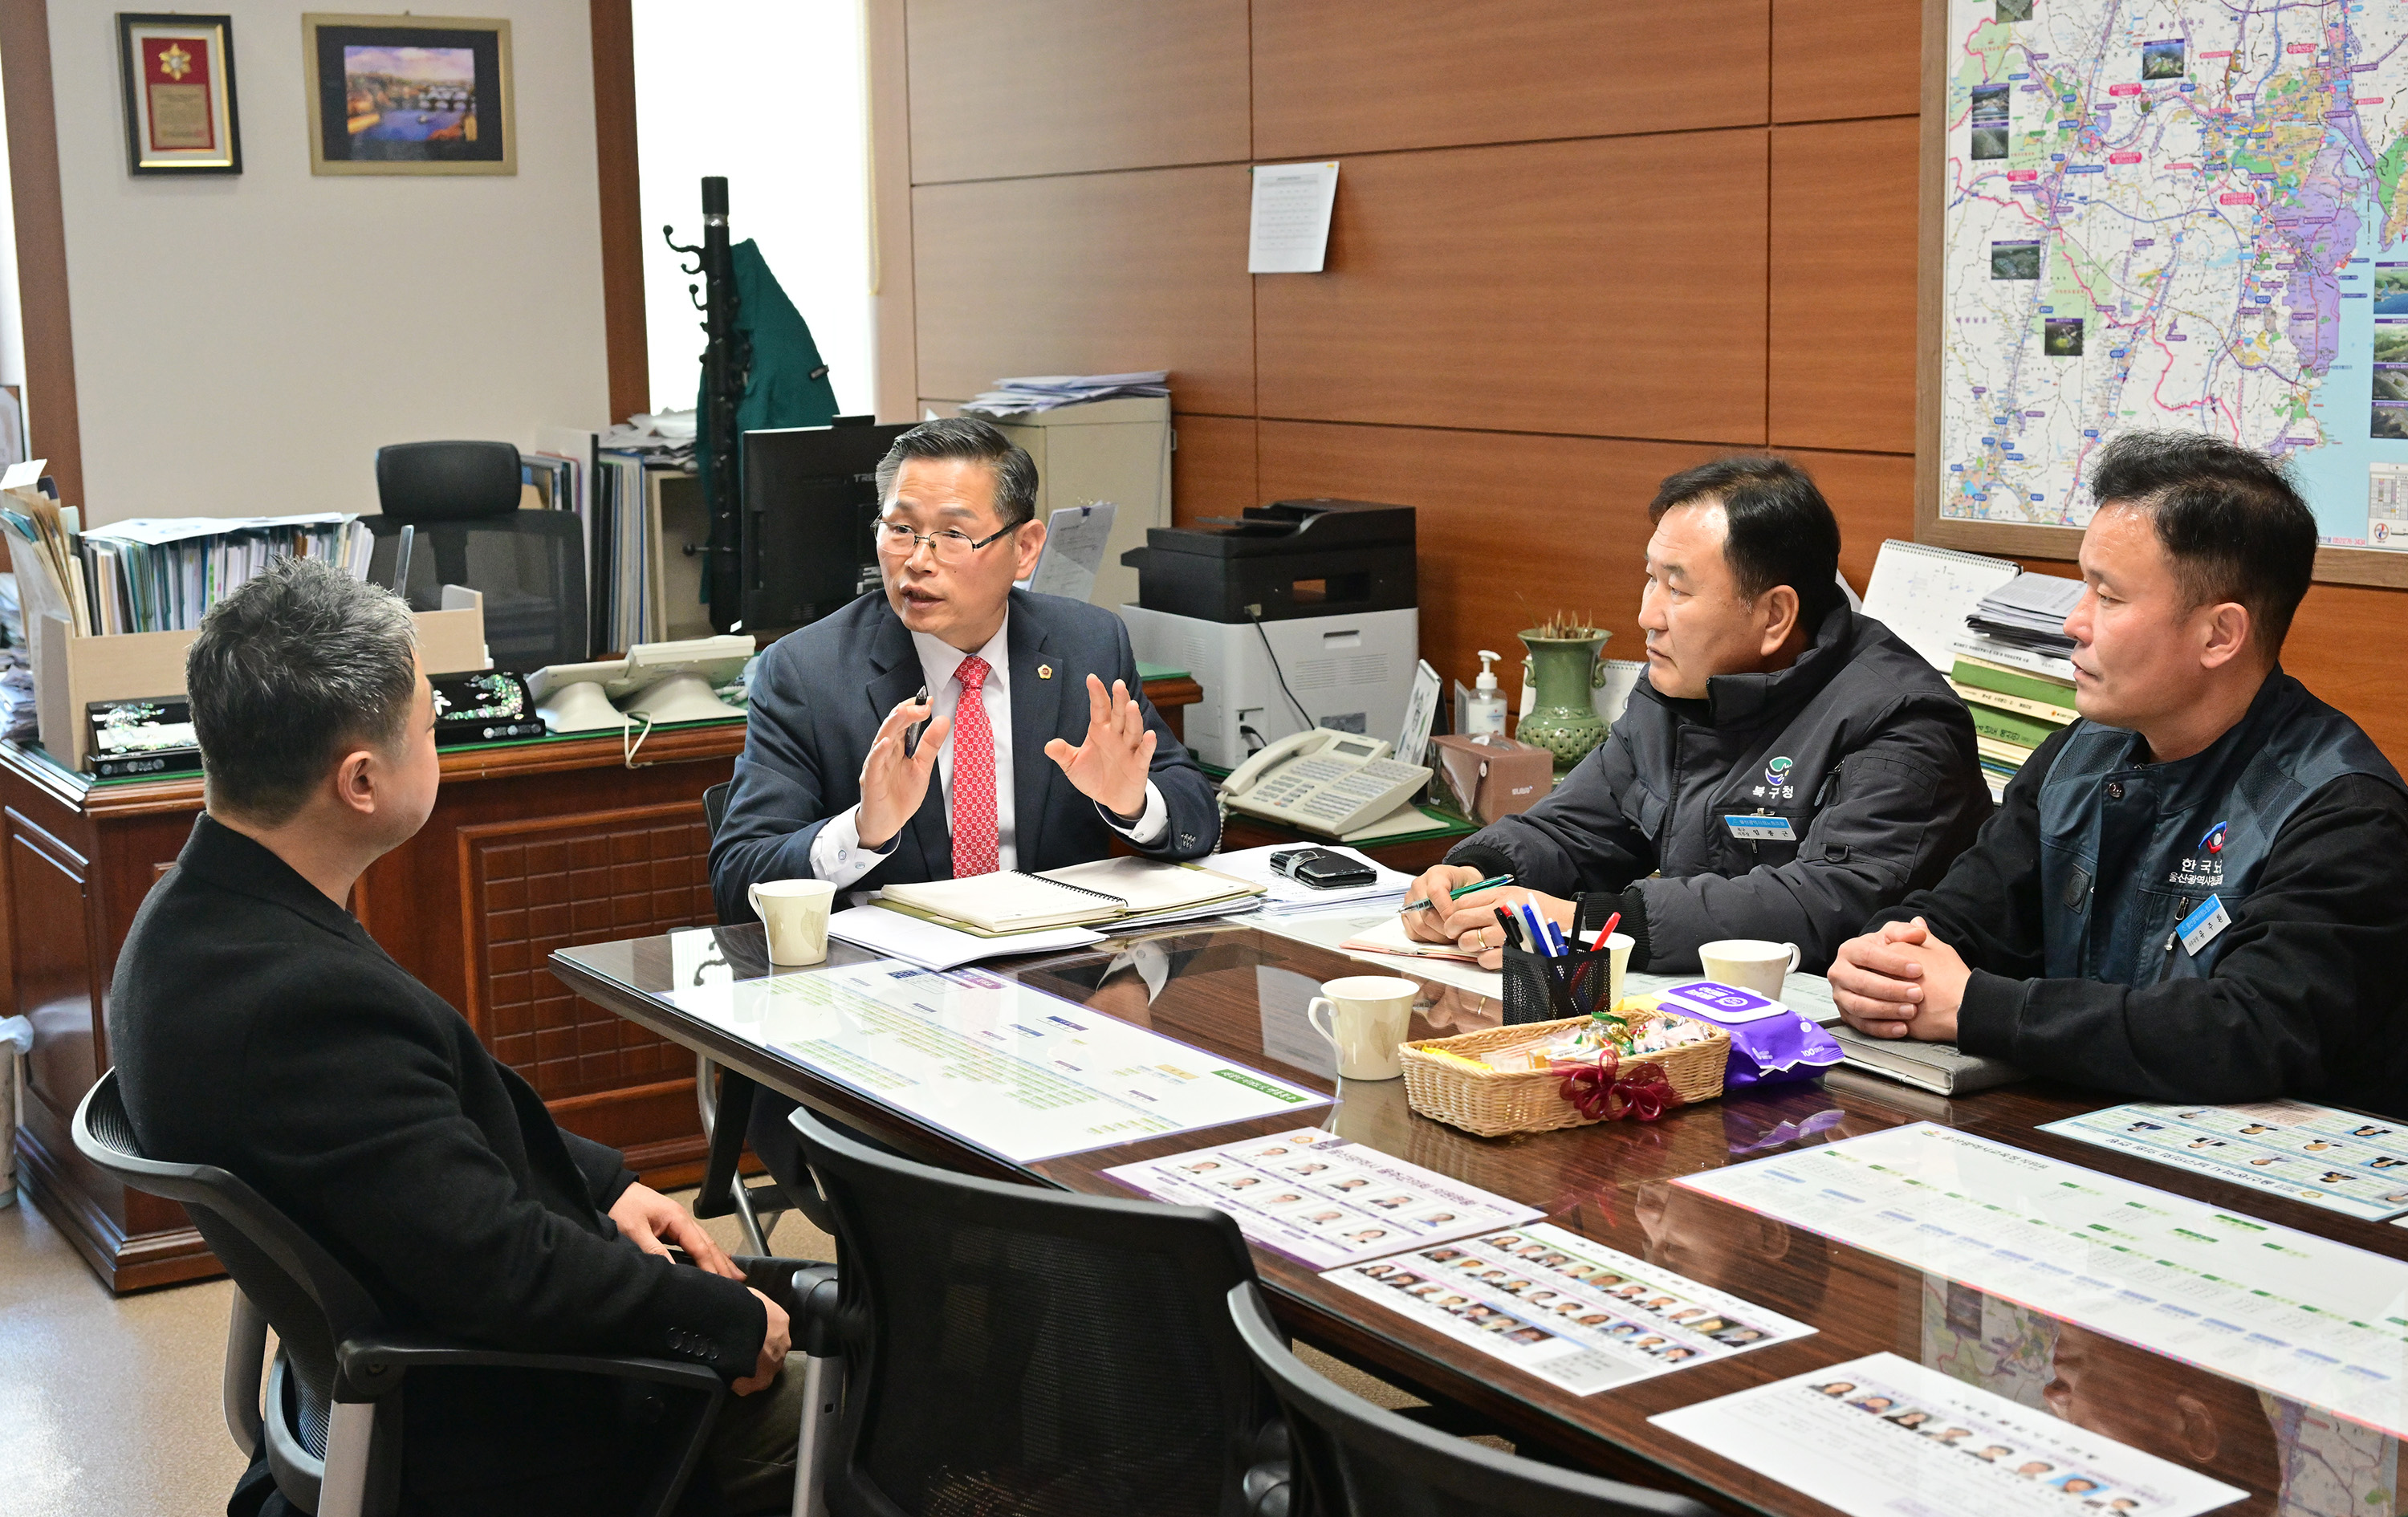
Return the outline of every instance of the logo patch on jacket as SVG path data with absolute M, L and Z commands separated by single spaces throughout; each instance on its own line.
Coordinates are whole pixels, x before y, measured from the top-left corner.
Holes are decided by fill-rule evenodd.
M 2224 872 L 2220 855 L 2227 839 L 2228 823 L 2219 820 L 2202 836 L 2194 851 L 2194 856 L 2182 859 L 2177 868 L 2169 874 L 2167 883 L 2180 887 L 2205 887 L 2212 890 L 2221 887 L 2224 881 Z
M 1786 756 L 1776 756 L 1769 762 L 1764 772 L 1762 785 L 1754 789 L 1752 793 L 1756 799 L 1782 799 L 1794 798 L 1794 789 L 1787 783 L 1794 766 L 1793 760 Z

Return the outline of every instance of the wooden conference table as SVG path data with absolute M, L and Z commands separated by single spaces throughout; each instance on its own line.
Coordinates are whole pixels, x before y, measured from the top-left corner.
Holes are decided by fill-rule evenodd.
M 1102 1173 L 1122 1164 L 1322 1123 L 1349 1138 L 1546 1211 L 1555 1224 L 1816 1326 L 1817 1334 L 1587 1396 L 1568 1394 L 1323 1281 L 1312 1269 L 1258 1247 L 1254 1260 L 1283 1324 L 1298 1338 L 1427 1397 L 1463 1404 L 1507 1430 L 1518 1445 L 1606 1473 L 1682 1489 L 1727 1510 L 1821 1514 L 1831 1509 L 1782 1483 L 1648 1424 L 1648 1416 L 1879 1351 L 1929 1365 L 2035 1321 L 2048 1302 L 2008 1303 L 1670 1182 L 1717 1166 L 1926 1120 L 2404 1260 L 2408 1233 L 2036 1131 L 2036 1125 L 2114 1102 L 2038 1081 L 1953 1101 L 1842 1067 L 1816 1081 L 1679 1109 L 1655 1125 L 1612 1123 L 1504 1139 L 1480 1139 L 1412 1112 L 1401 1081 L 1345 1082 L 1339 1106 L 1021 1166 L 1010 1164 L 683 1012 L 661 996 L 673 988 L 671 938 L 661 936 L 554 952 L 551 967 L 576 993 L 931 1162 L 965 1171 L 1124 1198 L 1133 1194 Z M 1319 981 L 1366 970 L 1362 962 L 1248 924 L 1206 923 L 1140 935 L 1166 950 L 1172 973 L 1152 1002 L 1136 973 L 1101 974 L 1128 938 L 1069 953 L 988 962 L 978 966 L 1326 1093 L 1338 1083 L 1265 1050 L 1318 1042 L 1301 1024 L 1304 999 Z M 2285 1467 L 2300 1468 L 2299 1445 L 2282 1438 L 2329 1415 L 2278 1400 L 2272 1423 L 2256 1389 L 2182 1362 L 2071 1327 L 2049 1353 L 2025 1353 L 2020 1399 L 2035 1405 L 2050 1381 L 2090 1429 L 2213 1475 L 2253 1494 L 2226 1513 L 2274 1513 Z M 1495 1025 L 1497 1002 L 1427 980 L 1411 1028 L 1416 1039 Z M 705 929 L 739 980 L 767 972 L 759 926 Z M 2360 1429 L 2353 1433 L 2374 1471 L 2393 1468 L 2391 1440 Z M 834 943 L 832 963 L 871 956 Z

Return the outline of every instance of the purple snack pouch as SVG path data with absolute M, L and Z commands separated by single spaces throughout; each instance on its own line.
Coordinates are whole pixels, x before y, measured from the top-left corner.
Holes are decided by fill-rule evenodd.
M 1826 1030 L 1787 1006 L 1747 990 L 1706 980 L 1680 983 L 1655 994 L 1663 1009 L 1720 1026 L 1729 1035 L 1732 1044 L 1725 1077 L 1726 1090 L 1810 1079 L 1843 1059 L 1840 1045 Z

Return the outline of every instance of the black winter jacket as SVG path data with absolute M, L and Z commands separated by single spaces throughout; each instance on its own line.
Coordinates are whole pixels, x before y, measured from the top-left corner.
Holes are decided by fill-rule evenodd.
M 1592 932 L 1615 909 L 1636 941 L 1629 967 L 1674 974 L 1697 969 L 1699 944 L 1734 937 L 1796 943 L 1805 969 L 1818 973 L 1871 913 L 1938 880 L 1991 812 L 1969 713 L 1941 675 L 1883 624 L 1841 606 L 1825 616 L 1813 644 L 1787 670 L 1712 678 L 1705 700 L 1665 698 L 1643 679 L 1605 741 L 1533 809 L 1485 828 L 1451 849 L 1446 862 L 1514 876 L 1519 883 L 1552 895 L 1583 897 L 1579 928 Z M 1726 818 L 1761 814 L 1792 840 L 1742 840 Z

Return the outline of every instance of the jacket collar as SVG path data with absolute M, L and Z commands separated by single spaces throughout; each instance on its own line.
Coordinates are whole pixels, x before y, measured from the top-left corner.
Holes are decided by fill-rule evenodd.
M 2142 741 L 2138 733 L 2128 731 L 2116 772 L 2144 774 L 2156 783 L 2162 805 L 2183 807 L 2216 799 L 2233 773 L 2263 746 L 2269 734 L 2278 729 L 2303 688 L 2277 664 L 2266 676 L 2241 720 L 2200 752 L 2171 762 L 2142 762 L 2139 757 Z
M 178 868 L 218 886 L 292 911 L 320 927 L 358 942 L 374 945 L 355 917 L 329 898 L 272 851 L 252 838 L 222 823 L 204 810 L 178 858 Z
M 1713 728 L 1741 728 L 1761 724 L 1792 712 L 1813 699 L 1854 658 L 1865 623 L 1843 604 L 1826 614 L 1810 646 L 1786 668 L 1773 671 L 1710 677 L 1704 699 L 1676 698 L 1663 695 L 1643 677 L 1633 693 L 1651 698 L 1684 721 Z

